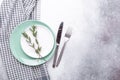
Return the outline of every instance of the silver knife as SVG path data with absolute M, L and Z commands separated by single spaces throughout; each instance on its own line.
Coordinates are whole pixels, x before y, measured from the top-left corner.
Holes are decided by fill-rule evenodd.
M 56 46 L 54 58 L 53 63 L 53 69 L 56 65 L 56 62 L 58 51 L 59 46 L 62 34 L 63 24 L 63 22 L 61 22 L 61 23 L 58 30 L 56 41 Z

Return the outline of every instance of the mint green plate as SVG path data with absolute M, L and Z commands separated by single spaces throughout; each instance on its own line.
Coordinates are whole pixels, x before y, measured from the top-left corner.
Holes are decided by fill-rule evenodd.
M 55 36 L 53 32 L 50 28 L 50 27 L 45 24 L 45 23 L 38 21 L 32 20 L 28 20 L 24 22 L 17 26 L 13 31 L 10 37 L 10 46 L 12 53 L 17 60 L 22 63 L 26 65 L 33 66 L 39 65 L 44 63 L 51 59 L 54 53 L 54 52 L 56 45 L 55 40 Z M 27 27 L 32 26 L 33 25 L 41 25 L 49 29 L 51 32 L 54 38 L 54 46 L 50 53 L 45 57 L 37 59 L 36 58 L 32 58 L 26 55 L 22 49 L 21 46 L 20 42 L 21 34 Z

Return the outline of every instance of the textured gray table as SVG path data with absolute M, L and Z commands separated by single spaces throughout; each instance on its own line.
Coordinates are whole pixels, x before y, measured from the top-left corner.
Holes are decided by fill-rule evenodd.
M 52 28 L 56 35 L 58 26 L 61 21 L 64 21 L 65 23 L 63 34 L 64 34 L 68 26 L 70 26 L 74 28 L 72 36 L 65 50 L 64 55 L 60 64 L 58 68 L 53 69 L 52 66 L 52 60 L 48 62 L 48 69 L 50 76 L 51 80 L 120 80 L 120 1 L 118 0 L 44 0 L 42 1 L 41 10 L 41 21 L 46 22 Z M 2 80 L 6 78 L 6 74 L 3 72 L 5 72 L 1 64 L 0 65 L 0 69 L 1 67 L 0 74 L 0 80 Z

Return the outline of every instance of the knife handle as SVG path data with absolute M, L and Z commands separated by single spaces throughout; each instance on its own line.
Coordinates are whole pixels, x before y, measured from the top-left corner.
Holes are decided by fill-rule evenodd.
M 67 40 L 66 43 L 65 41 L 61 51 L 56 64 L 56 67 L 58 67 L 58 65 L 59 65 L 63 55 L 65 47 L 67 43 Z
M 55 53 L 53 63 L 53 68 L 55 68 L 57 56 L 58 54 L 58 50 L 59 46 L 57 44 L 55 51 Z

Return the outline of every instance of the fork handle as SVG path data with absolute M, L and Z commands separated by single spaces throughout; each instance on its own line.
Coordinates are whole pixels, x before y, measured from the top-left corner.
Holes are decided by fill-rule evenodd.
M 59 56 L 58 59 L 56 66 L 57 68 L 58 66 L 59 65 L 63 55 L 65 47 L 68 41 L 65 41 L 61 51 Z

